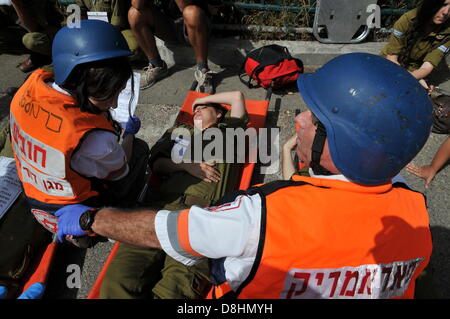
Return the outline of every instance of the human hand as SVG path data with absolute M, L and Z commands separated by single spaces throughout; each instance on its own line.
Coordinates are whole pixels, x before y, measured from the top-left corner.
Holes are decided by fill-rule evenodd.
M 290 151 L 296 147 L 297 143 L 297 135 L 296 133 L 288 139 L 283 146 L 283 150 L 288 151 Z
M 428 188 L 431 182 L 435 176 L 436 175 L 436 171 L 431 165 L 419 166 L 416 165 L 412 163 L 409 163 L 406 167 L 407 171 L 417 176 L 426 180 L 425 183 L 425 188 Z
M 89 234 L 81 229 L 79 221 L 80 221 L 80 217 L 83 213 L 92 208 L 79 204 L 65 206 L 56 211 L 55 216 L 58 217 L 57 237 L 59 242 L 64 242 L 66 235 L 79 236 L 85 236 Z
M 17 299 L 40 299 L 43 295 L 45 291 L 45 286 L 44 284 L 39 282 L 40 283 L 35 283 L 31 285 L 28 289 L 21 294 Z M 6 299 L 8 291 L 6 287 L 2 286 L 0 286 L 0 299 Z
M 2 299 L 6 299 L 8 291 L 6 287 L 4 286 L 0 286 L 0 300 Z
M 206 182 L 219 182 L 221 177 L 219 172 L 214 166 L 216 165 L 213 163 L 202 162 L 200 163 L 182 163 L 182 165 L 183 169 L 191 175 L 200 179 Z
M 141 124 L 139 117 L 135 116 L 131 117 L 129 117 L 128 122 L 127 120 L 125 131 L 123 135 L 123 139 L 124 138 L 128 135 L 134 135 L 140 130 Z
M 427 85 L 429 84 L 423 79 L 422 79 L 420 80 L 419 81 L 419 82 L 426 90 L 428 94 L 428 95 L 432 95 L 431 94 L 433 91 L 435 87 L 436 86 L 431 85 Z

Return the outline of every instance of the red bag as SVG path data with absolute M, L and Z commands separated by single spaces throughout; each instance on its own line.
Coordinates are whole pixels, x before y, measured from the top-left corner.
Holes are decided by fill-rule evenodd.
M 260 86 L 266 89 L 269 88 L 281 88 L 288 84 L 296 81 L 301 73 L 303 73 L 303 64 L 301 60 L 294 58 L 292 58 L 287 48 L 275 44 L 261 47 L 253 50 L 248 53 L 241 67 L 240 75 L 239 76 L 241 81 L 250 88 L 252 88 Z M 248 76 L 248 80 L 244 80 L 244 76 Z M 252 80 L 256 82 L 256 85 L 252 84 Z

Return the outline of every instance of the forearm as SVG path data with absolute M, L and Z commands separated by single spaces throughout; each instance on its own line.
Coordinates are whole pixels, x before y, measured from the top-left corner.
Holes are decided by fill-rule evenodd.
M 205 104 L 210 103 L 226 104 L 231 106 L 231 117 L 241 118 L 245 113 L 245 99 L 243 94 L 239 91 L 231 91 L 229 92 L 225 92 L 219 93 L 201 98 L 198 100 Z
M 387 59 L 392 62 L 398 65 L 400 65 L 400 63 L 398 61 L 398 55 L 387 55 L 386 58 Z
M 435 171 L 436 172 L 440 170 L 447 162 L 450 158 L 450 138 L 447 138 L 447 139 L 440 147 L 434 157 L 432 161 L 431 166 Z
M 155 222 L 156 211 L 148 209 L 136 209 L 132 211 L 127 211 L 111 208 L 102 208 L 97 214 L 93 224 L 92 229 L 96 234 L 122 242 L 129 244 L 146 247 L 155 248 L 162 248 L 156 235 L 154 220 Z
M 425 78 L 432 72 L 433 68 L 432 64 L 428 62 L 425 62 L 420 68 L 411 72 L 412 75 L 418 80 L 424 79 Z
M 291 151 L 290 149 L 283 149 L 282 160 L 282 176 L 284 180 L 288 180 L 294 175 L 296 171 L 295 164 L 292 158 Z

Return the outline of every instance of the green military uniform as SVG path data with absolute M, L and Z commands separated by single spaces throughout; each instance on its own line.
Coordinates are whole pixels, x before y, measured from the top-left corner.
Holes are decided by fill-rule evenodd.
M 51 241 L 51 233 L 44 229 L 36 220 L 30 212 L 28 204 L 23 192 L 4 216 L 0 220 L 0 286 L 6 286 L 8 290 L 8 298 L 14 298 L 18 293 L 21 286 L 21 281 L 24 277 L 32 260 L 37 252 Z M 3 129 L 0 132 L 0 156 L 13 157 L 12 147 L 10 141 L 8 125 L 2 125 Z
M 209 265 L 207 260 L 190 267 L 185 266 L 168 256 L 161 250 L 138 247 L 122 243 L 106 274 L 101 290 L 100 297 L 105 299 L 116 298 L 120 299 L 131 298 L 197 299 L 205 297 L 210 287 L 209 276 Z M 193 205 L 205 207 L 210 205 L 221 198 L 228 192 L 237 189 L 242 165 L 235 163 L 226 163 L 218 158 L 215 167 L 221 172 L 221 179 L 218 183 L 212 182 L 205 182 L 185 172 L 176 172 L 162 178 L 162 182 L 158 192 L 154 195 L 154 190 L 148 191 L 156 201 L 152 202 L 152 206 L 158 209 L 177 210 L 186 209 Z M 171 138 L 172 131 L 180 127 L 187 128 L 193 133 L 193 128 L 178 124 L 167 131 L 151 150 L 150 166 L 158 158 L 162 157 L 171 158 L 171 153 L 175 143 Z M 242 119 L 226 117 L 216 126 L 224 133 L 227 128 L 246 128 L 248 119 L 246 114 Z
M 435 69 L 442 59 L 450 51 L 450 21 L 448 21 L 442 25 L 435 25 L 430 33 L 420 36 L 417 40 L 411 51 L 409 64 L 407 68 L 410 72 L 420 68 L 424 62 L 430 62 Z M 390 37 L 387 45 L 383 48 L 381 52 L 383 56 L 392 55 L 399 55 L 406 44 L 406 40 L 405 36 L 407 32 L 412 26 L 417 15 L 418 9 L 413 9 L 400 17 L 393 27 L 394 31 Z
M 131 5 L 131 0 L 76 0 L 76 4 L 80 6 L 82 16 L 87 16 L 87 11 L 94 12 L 107 12 L 109 22 L 120 29 L 127 42 L 129 47 L 132 52 L 136 52 L 138 48 L 138 44 L 131 31 L 130 27 L 128 23 L 128 11 Z
M 61 26 L 64 17 L 57 11 L 55 0 L 27 0 L 26 2 L 41 29 L 39 32 L 28 32 L 17 24 L 19 18 L 13 6 L 0 6 L 0 53 L 25 53 L 30 51 L 36 53 L 46 56 L 51 56 L 52 41 L 54 36 Z

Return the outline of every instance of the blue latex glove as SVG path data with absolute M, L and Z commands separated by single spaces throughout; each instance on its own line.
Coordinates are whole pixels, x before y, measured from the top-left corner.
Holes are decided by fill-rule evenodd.
M 42 283 L 34 283 L 16 299 L 40 299 L 43 295 L 45 291 L 45 285 Z
M 65 206 L 55 212 L 55 216 L 58 217 L 57 237 L 59 242 L 64 242 L 66 235 L 81 236 L 86 236 L 87 232 L 83 231 L 80 227 L 79 223 L 80 217 L 83 213 L 92 208 L 87 206 L 79 204 Z
M 4 286 L 0 286 L 0 299 L 6 299 L 8 291 L 6 287 Z
M 123 135 L 123 138 L 127 136 L 128 135 L 134 135 L 140 130 L 141 124 L 139 117 L 135 116 L 131 117 L 129 117 L 128 122 L 127 120 L 125 131 Z
M 45 285 L 42 283 L 34 283 L 16 299 L 40 299 L 43 295 L 45 291 Z M 6 299 L 8 291 L 6 287 L 2 286 L 0 286 L 0 299 Z

